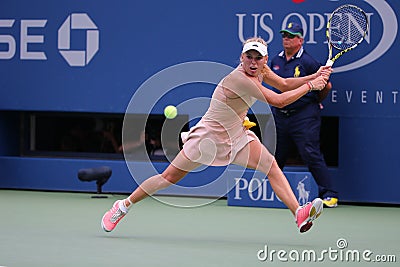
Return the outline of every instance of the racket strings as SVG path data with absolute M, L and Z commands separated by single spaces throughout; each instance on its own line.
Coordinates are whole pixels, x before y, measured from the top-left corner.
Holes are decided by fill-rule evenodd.
M 334 12 L 332 15 L 330 23 L 330 39 L 333 46 L 338 49 L 343 50 L 354 46 L 362 41 L 367 31 L 368 23 L 365 13 L 357 8 L 351 6 L 347 6 Z

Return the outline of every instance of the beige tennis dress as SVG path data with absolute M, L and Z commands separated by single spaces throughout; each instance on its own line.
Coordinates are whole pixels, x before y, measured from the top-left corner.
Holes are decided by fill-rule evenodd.
M 237 160 L 236 155 L 250 142 L 259 138 L 251 131 L 246 129 L 243 125 L 243 121 L 249 109 L 255 102 L 258 99 L 265 101 L 262 94 L 256 84 L 256 82 L 261 83 L 261 76 L 255 81 L 246 75 L 241 65 L 234 70 L 222 79 L 215 89 L 209 107 L 207 111 L 200 121 L 187 132 L 182 133 L 183 149 L 186 155 L 191 161 L 211 166 L 225 166 Z

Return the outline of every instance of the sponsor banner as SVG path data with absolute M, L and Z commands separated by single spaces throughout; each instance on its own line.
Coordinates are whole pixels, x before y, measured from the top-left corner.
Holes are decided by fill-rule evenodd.
M 244 173 L 240 171 L 232 171 L 231 175 L 235 178 L 229 179 L 229 188 L 233 188 L 228 193 L 227 197 L 229 206 L 267 207 L 270 208 L 286 208 L 282 200 L 278 198 L 274 192 L 268 179 L 263 173 L 246 170 Z M 311 201 L 318 196 L 318 188 L 310 172 L 285 172 L 285 174 L 295 195 L 300 205 L 304 204 Z
M 341 4 L 355 4 L 364 9 L 370 21 L 370 29 L 365 40 L 359 47 L 340 58 L 335 64 L 335 73 L 332 77 L 334 88 L 325 103 L 325 114 L 340 116 L 399 116 L 399 89 L 392 77 L 396 77 L 398 69 L 391 67 L 394 58 L 399 58 L 398 17 L 400 5 L 398 0 L 377 1 L 373 0 L 310 0 L 304 1 L 284 0 L 280 1 L 268 0 L 240 1 L 208 0 L 192 3 L 180 0 L 163 1 L 155 3 L 151 1 L 127 1 L 112 5 L 105 1 L 61 1 L 56 7 L 51 0 L 36 2 L 25 0 L 3 0 L 0 15 L 0 70 L 3 75 L 0 88 L 2 95 L 0 109 L 106 112 L 124 112 L 131 96 L 144 81 L 159 71 L 180 63 L 194 61 L 211 61 L 235 67 L 239 62 L 239 53 L 243 41 L 252 36 L 262 36 L 269 44 L 269 53 L 271 57 L 282 50 L 280 31 L 290 20 L 303 25 L 305 38 L 304 43 L 306 49 L 321 62 L 326 62 L 328 52 L 325 34 L 325 27 L 330 13 Z M 188 98 L 210 95 L 214 87 L 197 83 L 195 90 L 187 90 L 166 96 L 167 100 L 183 101 Z
M 186 1 L 181 0 L 159 1 L 120 1 L 116 3 L 105 1 L 3 0 L 0 12 L 0 71 L 2 75 L 0 82 L 0 110 L 122 113 L 126 111 L 132 97 L 155 74 L 189 62 L 211 62 L 231 67 L 237 67 L 243 40 L 253 36 L 260 36 L 268 42 L 269 56 L 273 56 L 282 50 L 282 39 L 279 31 L 290 21 L 301 23 L 305 32 L 304 48 L 319 61 L 326 62 L 328 53 L 325 28 L 330 12 L 343 4 L 353 4 L 361 7 L 367 13 L 370 23 L 370 29 L 365 40 L 354 50 L 342 56 L 334 65 L 335 72 L 331 77 L 333 89 L 323 103 L 323 116 L 339 117 L 338 136 L 338 167 L 333 170 L 333 179 L 343 201 L 399 203 L 397 188 L 400 184 L 392 175 L 400 172 L 398 161 L 400 110 L 400 98 L 395 61 L 400 57 L 399 28 L 400 0 L 241 0 L 232 1 L 220 0 Z M 151 92 L 169 92 L 164 94 L 150 93 L 144 97 L 145 101 L 136 105 L 138 110 L 145 111 L 144 105 L 149 102 L 155 105 L 151 113 L 162 114 L 164 106 L 171 104 L 178 105 L 190 99 L 209 98 L 216 86 L 206 82 L 211 76 L 202 71 L 192 71 L 190 76 L 182 72 L 169 78 L 167 84 Z M 200 114 L 205 100 L 199 104 L 187 106 L 193 110 L 182 111 L 181 115 L 189 115 L 190 122 L 195 119 L 191 114 Z M 261 106 L 257 113 L 269 112 L 264 103 L 256 103 Z M 223 76 L 222 72 L 212 77 L 214 82 Z M 166 87 L 171 84 L 180 85 L 173 88 Z M 190 79 L 196 82 L 179 83 Z

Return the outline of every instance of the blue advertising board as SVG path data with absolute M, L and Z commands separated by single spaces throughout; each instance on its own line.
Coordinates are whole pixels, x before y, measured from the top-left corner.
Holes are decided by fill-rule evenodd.
M 339 5 L 347 3 L 358 5 L 365 10 L 370 21 L 370 29 L 364 42 L 336 62 L 331 79 L 334 87 L 324 103 L 323 116 L 339 117 L 338 166 L 330 169 L 342 201 L 400 203 L 400 197 L 396 190 L 400 185 L 397 177 L 400 172 L 398 153 L 400 146 L 400 99 L 395 62 L 400 57 L 398 32 L 400 8 L 400 2 L 395 0 L 255 0 L 151 1 L 53 1 L 3 0 L 0 12 L 0 109 L 3 123 L 0 135 L 1 151 L 13 150 L 9 146 L 19 146 L 14 142 L 9 142 L 7 138 L 13 134 L 8 126 L 12 122 L 9 111 L 41 111 L 125 113 L 137 91 L 157 74 L 183 63 L 192 62 L 212 62 L 226 67 L 217 72 L 201 69 L 193 73 L 193 77 L 183 82 L 179 73 L 169 78 L 168 82 L 175 88 L 161 88 L 162 95 L 157 91 L 153 91 L 146 96 L 153 105 L 150 113 L 161 114 L 163 107 L 168 104 L 178 105 L 191 99 L 210 97 L 216 82 L 231 68 L 237 66 L 243 41 L 248 37 L 261 36 L 269 43 L 269 52 L 271 56 L 281 51 L 281 41 L 279 30 L 290 21 L 300 22 L 305 30 L 305 49 L 322 63 L 326 61 L 328 51 L 324 29 L 330 13 Z M 12 170 L 4 166 L 5 175 L 10 179 L 15 175 Z M 254 113 L 268 113 L 269 109 L 262 105 Z M 201 114 L 185 110 L 191 120 Z M 147 110 L 141 104 L 134 102 L 135 110 Z M 208 80 L 203 76 L 215 75 Z
M 227 196 L 227 201 L 228 205 L 233 206 L 265 207 L 268 208 L 286 208 L 285 204 L 282 201 L 274 192 L 267 177 L 262 173 L 249 170 L 245 172 L 235 171 L 231 171 L 232 179 L 229 179 L 230 184 L 228 188 L 230 189 Z M 303 205 L 311 201 L 318 196 L 318 187 L 310 172 L 284 172 L 294 193 L 300 205 Z

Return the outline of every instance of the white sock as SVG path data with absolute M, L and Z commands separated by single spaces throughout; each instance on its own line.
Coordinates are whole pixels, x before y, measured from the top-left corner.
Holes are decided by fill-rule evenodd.
M 129 202 L 129 206 L 125 208 L 129 209 L 133 204 L 129 197 L 125 199 Z M 124 201 L 124 203 L 125 203 L 125 202 Z
M 127 213 L 132 204 L 132 203 L 129 199 L 129 198 L 125 199 L 124 199 L 119 202 L 119 208 L 122 212 Z M 131 204 L 129 207 L 126 207 L 125 204 L 125 200 L 128 200 Z

